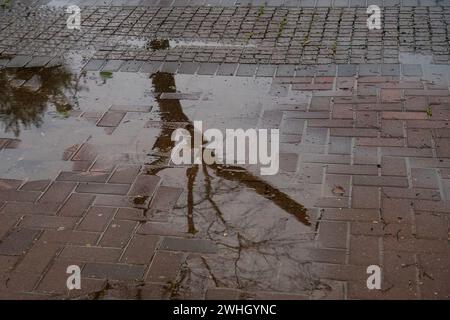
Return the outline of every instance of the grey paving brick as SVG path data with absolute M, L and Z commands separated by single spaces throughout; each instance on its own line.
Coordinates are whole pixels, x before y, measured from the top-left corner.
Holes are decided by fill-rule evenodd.
M 299 6 L 302 7 L 315 7 L 316 0 L 301 0 Z
M 141 67 L 140 72 L 153 74 L 159 70 L 162 64 L 161 62 L 145 62 Z
M 138 72 L 143 64 L 143 61 L 141 61 L 129 60 L 131 61 L 127 61 L 121 66 L 120 71 L 125 72 Z
M 401 4 L 401 0 L 384 0 L 383 4 L 384 4 L 385 7 L 389 7 L 398 6 Z
M 410 6 L 408 7 L 418 6 L 419 4 L 419 0 L 402 0 L 402 6 Z
M 216 72 L 218 68 L 219 64 L 217 63 L 202 63 L 200 66 L 200 67 L 197 72 L 200 75 L 214 75 Z
M 64 60 L 62 58 L 58 57 L 53 57 L 46 66 L 48 68 L 63 66 L 64 64 Z
M 238 66 L 238 64 L 230 63 L 224 63 L 219 66 L 217 71 L 217 75 L 227 76 L 231 76 L 234 75 L 236 70 Z
M 163 72 L 175 74 L 179 66 L 178 62 L 166 62 L 162 64 L 161 68 L 161 72 Z
M 335 7 L 348 7 L 349 5 L 349 0 L 334 0 L 333 5 Z
M 216 245 L 212 242 L 207 240 L 199 239 L 188 239 L 182 238 L 164 237 L 160 247 L 161 250 L 176 251 L 198 252 L 205 253 L 216 253 L 217 249 Z
M 98 263 L 86 263 L 86 264 L 82 271 L 82 276 L 90 278 L 95 278 L 113 280 L 118 280 L 127 281 L 133 280 L 137 281 L 142 280 L 143 276 L 144 276 L 145 266 L 135 265 L 120 264 Z
M 40 230 L 34 230 L 21 228 L 19 229 L 13 229 L 0 243 L 0 254 L 5 255 L 11 255 L 16 256 L 23 255 L 28 248 L 32 246 L 33 242 L 37 239 L 40 233 Z
M 293 65 L 279 65 L 276 72 L 276 76 L 281 77 L 290 76 L 294 76 L 295 72 L 295 66 Z
M 99 71 L 101 68 L 106 62 L 105 60 L 92 59 L 85 65 L 84 69 L 88 71 Z
M 115 72 L 120 70 L 120 68 L 125 61 L 121 60 L 108 60 L 104 66 L 103 66 L 102 70 L 105 71 Z
M 315 74 L 315 67 L 313 66 L 297 66 L 296 68 L 296 72 L 295 76 L 300 77 L 310 76 L 314 76 Z
M 316 7 L 331 7 L 332 5 L 332 0 L 317 0 L 316 3 Z
M 384 76 L 399 76 L 400 74 L 400 65 L 394 64 L 382 64 L 381 67 L 381 74 Z
M 268 65 L 263 64 L 259 65 L 256 75 L 256 76 L 261 77 L 273 77 L 276 71 L 277 67 L 276 65 Z
M 183 74 L 195 74 L 197 70 L 199 67 L 199 63 L 191 62 L 183 62 L 179 68 L 178 71 L 178 73 Z
M 256 72 L 258 66 L 255 64 L 240 64 L 238 67 L 236 74 L 238 76 L 242 76 L 253 77 Z
M 27 68 L 34 67 L 42 67 L 46 65 L 51 59 L 50 57 L 34 57 L 26 66 Z
M 405 76 L 422 76 L 422 69 L 421 65 L 411 64 L 403 64 L 401 65 L 402 73 Z
M 352 64 L 345 64 L 341 65 L 338 65 L 338 76 L 346 76 L 344 77 L 352 76 L 356 75 L 357 71 L 357 66 Z
M 378 64 L 361 64 L 363 65 L 359 65 L 359 76 L 369 76 L 380 75 L 381 73 L 380 65 Z
M 32 58 L 31 56 L 19 55 L 16 56 L 10 60 L 7 66 L 8 67 L 24 67 Z
M 319 76 L 335 76 L 336 74 L 336 65 L 318 65 L 316 69 L 316 75 Z
M 367 7 L 367 1 L 365 0 L 350 0 L 350 2 L 349 6 L 352 7 Z

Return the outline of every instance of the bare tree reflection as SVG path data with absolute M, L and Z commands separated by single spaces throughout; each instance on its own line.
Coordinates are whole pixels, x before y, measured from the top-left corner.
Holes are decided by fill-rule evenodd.
M 238 220 L 230 218 L 227 199 L 245 192 L 251 193 L 265 199 L 260 205 L 271 204 L 281 209 L 306 226 L 311 226 L 304 207 L 285 193 L 241 167 L 215 164 L 211 165 L 204 164 L 192 165 L 186 169 L 187 180 L 186 203 L 176 208 L 187 212 L 187 232 L 194 234 L 198 231 L 194 223 L 194 217 L 201 225 L 205 236 L 218 244 L 227 251 L 226 255 L 215 255 L 214 258 L 194 256 L 188 261 L 189 268 L 180 274 L 177 285 L 172 285 L 172 298 L 182 297 L 183 283 L 188 291 L 204 289 L 210 281 L 217 287 L 229 287 L 243 289 L 272 290 L 279 291 L 280 287 L 292 290 L 314 290 L 322 284 L 312 278 L 309 270 L 310 264 L 294 254 L 296 249 L 312 240 L 310 234 L 284 234 L 288 219 L 275 219 L 266 225 L 255 219 L 258 204 L 249 203 L 240 207 Z M 184 114 L 180 101 L 172 99 L 162 99 L 156 96 L 162 122 L 161 131 L 154 145 L 153 149 L 160 153 L 161 157 L 152 163 L 153 169 L 148 173 L 155 174 L 168 168 L 170 152 L 173 146 L 171 139 L 172 132 L 178 127 L 184 127 L 193 136 L 194 130 L 191 120 Z M 155 93 L 176 92 L 175 80 L 172 74 L 159 72 L 151 75 Z M 194 192 L 196 183 L 203 189 Z M 277 277 L 281 272 L 284 277 Z

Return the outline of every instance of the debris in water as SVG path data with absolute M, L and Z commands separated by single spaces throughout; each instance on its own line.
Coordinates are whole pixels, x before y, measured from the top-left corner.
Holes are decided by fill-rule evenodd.
M 143 196 L 137 195 L 139 196 L 134 197 L 133 202 L 136 205 L 143 205 L 146 201 L 148 198 L 147 196 Z
M 335 186 L 332 190 L 332 192 L 334 195 L 343 196 L 345 192 L 345 189 L 343 187 L 339 186 Z

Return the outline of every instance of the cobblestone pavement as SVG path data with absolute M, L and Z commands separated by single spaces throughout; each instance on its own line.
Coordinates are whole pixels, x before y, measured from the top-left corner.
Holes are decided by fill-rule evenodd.
M 172 1 L 141 1 L 83 1 L 82 31 L 65 30 L 64 1 L 27 1 L 28 8 L 14 4 L 10 10 L 0 9 L 0 299 L 115 299 L 450 299 L 450 101 L 449 26 L 450 5 L 444 1 L 384 1 L 385 23 L 381 31 L 367 31 L 365 2 L 330 1 L 271 1 L 261 9 L 261 2 L 206 1 Z M 258 166 L 174 165 L 169 161 L 172 133 L 177 127 L 192 131 L 193 120 L 202 120 L 205 128 L 278 128 L 280 132 L 280 172 L 272 176 L 260 176 Z M 367 266 L 378 265 L 382 268 L 382 290 L 367 290 Z M 81 267 L 81 290 L 67 290 L 68 265 Z
M 368 30 L 366 23 L 367 18 L 366 7 L 310 7 L 234 6 L 230 7 L 208 6 L 181 7 L 177 6 L 160 7 L 148 6 L 95 6 L 83 7 L 81 31 L 67 29 L 66 22 L 68 16 L 64 7 L 15 5 L 8 10 L 0 8 L 0 55 L 55 56 L 64 54 L 69 50 L 90 49 L 97 59 L 111 59 L 191 62 L 284 64 L 377 63 L 400 63 L 402 54 L 419 54 L 427 56 L 436 64 L 449 64 L 449 37 L 450 5 L 444 2 L 439 6 L 383 6 L 383 21 L 381 30 Z M 155 46 L 154 40 L 169 40 L 165 46 Z

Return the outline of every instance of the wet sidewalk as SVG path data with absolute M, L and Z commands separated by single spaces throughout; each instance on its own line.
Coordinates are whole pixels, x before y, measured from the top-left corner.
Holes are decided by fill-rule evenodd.
M 30 37 L 2 36 L 14 30 L 13 24 L 0 20 L 3 55 L 0 68 L 0 298 L 35 299 L 389 299 L 449 299 L 450 285 L 450 138 L 450 65 L 431 64 L 438 55 L 422 52 L 392 53 L 395 60 L 330 64 L 310 63 L 239 62 L 151 59 L 162 52 L 165 58 L 174 49 L 148 50 L 152 57 L 107 59 L 97 56 L 104 51 L 94 46 L 79 50 L 60 42 L 48 43 L 59 50 L 55 55 L 36 55 L 21 45 L 41 46 Z M 204 129 L 280 129 L 280 171 L 274 176 L 261 176 L 258 165 L 174 165 L 170 160 L 172 132 L 180 127 L 192 132 L 193 121 L 203 121 Z M 382 272 L 382 290 L 369 290 L 366 285 L 368 265 L 380 265 Z M 68 265 L 81 267 L 81 290 L 67 290 Z M 189 49 L 207 51 L 209 47 L 188 44 Z M 140 41 L 125 37 L 140 48 Z

